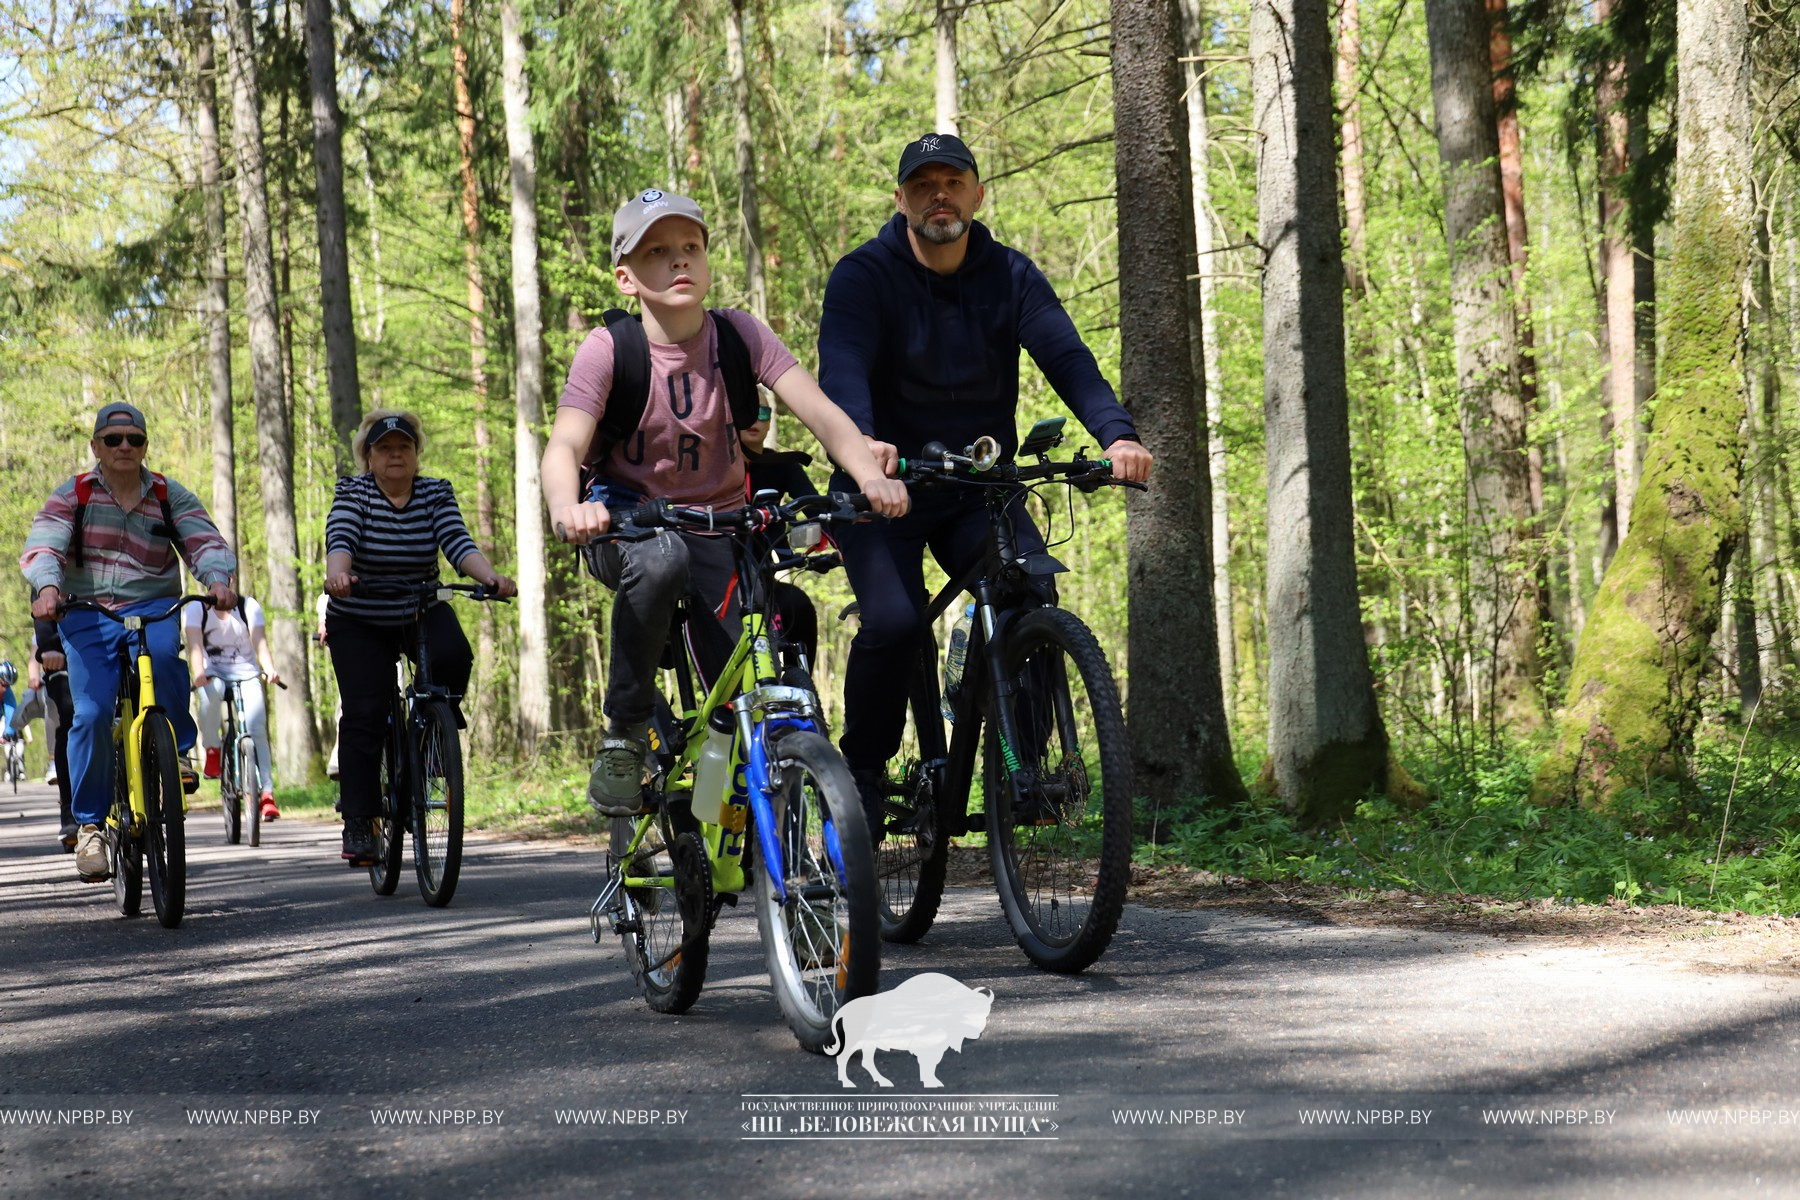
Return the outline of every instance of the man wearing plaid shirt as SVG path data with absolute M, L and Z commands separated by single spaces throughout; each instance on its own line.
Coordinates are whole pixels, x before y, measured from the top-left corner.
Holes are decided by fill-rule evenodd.
M 55 621 L 65 592 L 97 602 L 122 615 L 157 614 L 182 593 L 179 565 L 182 558 L 221 611 L 236 605 L 231 579 L 238 561 L 199 501 L 188 489 L 146 470 L 147 429 L 142 412 L 121 401 L 100 409 L 90 445 L 97 465 L 86 474 L 62 482 L 34 519 L 20 563 L 33 589 L 33 617 Z M 120 652 L 127 633 L 122 625 L 94 612 L 76 610 L 60 617 L 74 707 L 66 754 L 74 780 L 71 809 L 79 826 L 75 865 L 84 882 L 101 882 L 110 877 L 104 825 L 112 800 L 112 718 L 119 679 Z M 174 727 L 185 787 L 194 773 L 187 757 L 197 735 L 189 709 L 189 669 L 180 651 L 178 622 L 170 619 L 147 626 L 158 700 Z M 85 493 L 79 548 L 72 544 L 80 493 Z

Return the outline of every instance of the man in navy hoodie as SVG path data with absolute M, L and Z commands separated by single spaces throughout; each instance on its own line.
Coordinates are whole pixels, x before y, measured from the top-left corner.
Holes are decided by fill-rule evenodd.
M 1015 452 L 1020 350 L 1027 350 L 1054 390 L 1112 460 L 1115 477 L 1142 482 L 1151 474 L 1152 458 L 1044 275 L 1025 255 L 997 241 L 974 217 L 986 195 L 971 151 L 953 134 L 927 134 L 905 148 L 898 165 L 895 214 L 876 235 L 836 264 L 826 288 L 819 335 L 820 385 L 883 454 L 913 457 L 931 440 L 959 450 L 985 434 L 997 439 L 1008 462 Z M 925 625 L 924 549 L 954 578 L 983 554 L 988 525 L 981 495 L 959 489 L 917 494 L 910 514 L 887 523 L 855 526 L 838 539 L 861 615 L 846 671 L 846 712 L 841 747 L 858 783 L 877 841 L 881 839 L 877 780 L 901 742 L 907 696 L 902 681 Z M 1042 537 L 1022 514 L 1015 520 L 1020 551 L 1043 549 Z

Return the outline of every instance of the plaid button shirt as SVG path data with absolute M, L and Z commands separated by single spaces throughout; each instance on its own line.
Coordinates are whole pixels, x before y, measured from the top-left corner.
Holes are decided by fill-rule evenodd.
M 153 530 L 163 522 L 162 508 L 154 497 L 152 472 L 140 467 L 140 490 L 125 508 L 111 492 L 98 465 L 87 474 L 94 482 L 83 518 L 83 566 L 72 565 L 70 539 L 74 526 L 76 478 L 67 479 L 54 491 L 34 519 L 19 564 L 34 590 L 50 586 L 115 607 L 182 593 L 179 561 L 185 558 L 193 575 L 205 586 L 229 581 L 238 561 L 194 493 L 170 479 L 167 484 L 169 509 L 177 530 L 174 542 Z

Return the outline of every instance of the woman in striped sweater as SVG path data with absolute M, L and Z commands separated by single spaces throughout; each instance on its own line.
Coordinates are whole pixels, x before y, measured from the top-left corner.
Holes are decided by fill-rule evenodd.
M 375 850 L 372 822 L 379 814 L 379 764 L 385 719 L 398 655 L 411 652 L 411 599 L 355 595 L 354 586 L 362 575 L 424 583 L 437 580 L 439 550 L 462 573 L 508 597 L 516 593 L 514 581 L 496 571 L 470 537 L 449 481 L 417 474 L 424 433 L 417 414 L 377 408 L 364 418 L 352 446 L 364 474 L 339 480 L 327 524 L 327 638 L 341 697 L 339 767 L 344 828 L 342 856 L 354 869 L 372 864 Z M 472 651 L 449 604 L 437 602 L 423 616 L 434 681 L 458 696 L 466 691 L 472 667 Z

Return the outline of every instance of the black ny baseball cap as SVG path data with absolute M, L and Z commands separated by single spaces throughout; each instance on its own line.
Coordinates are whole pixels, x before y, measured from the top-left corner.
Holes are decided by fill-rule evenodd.
M 940 163 L 979 174 L 975 159 L 965 143 L 954 134 L 928 133 L 906 146 L 900 157 L 897 174 L 897 182 L 902 183 L 919 168 L 929 164 Z
M 372 425 L 363 445 L 373 447 L 385 437 L 394 433 L 400 434 L 416 445 L 418 441 L 417 432 L 409 421 L 398 415 L 392 415 L 381 418 Z

